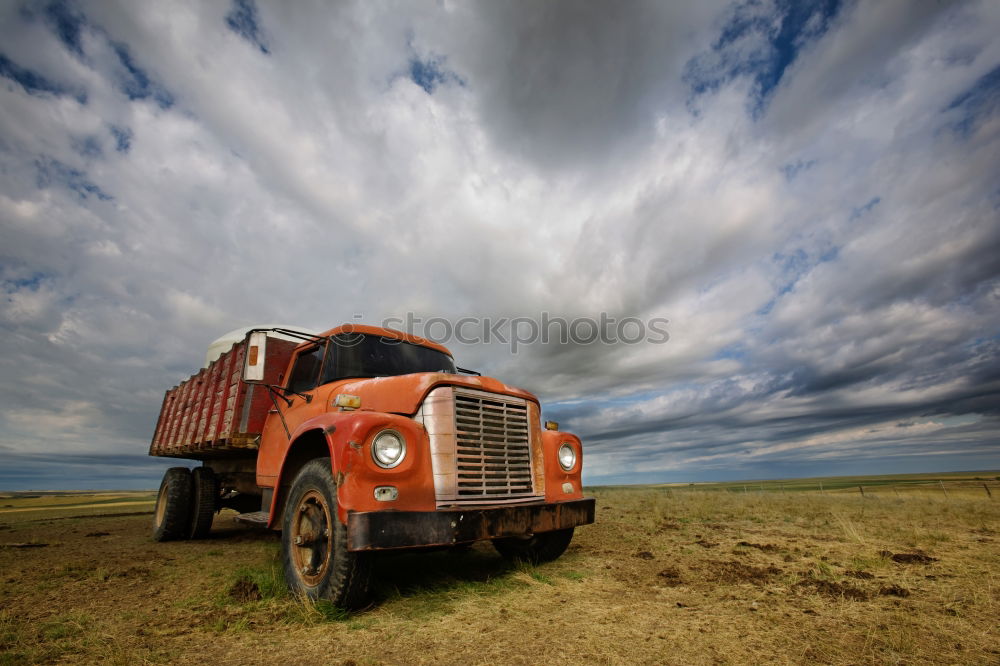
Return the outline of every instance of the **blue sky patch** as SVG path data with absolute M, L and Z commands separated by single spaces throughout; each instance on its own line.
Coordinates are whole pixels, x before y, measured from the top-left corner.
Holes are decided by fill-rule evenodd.
M 842 8 L 842 0 L 814 0 L 810 2 L 796 2 L 792 0 L 779 0 L 774 13 L 766 13 L 761 3 L 751 0 L 734 7 L 730 16 L 722 26 L 718 38 L 709 51 L 694 57 L 686 64 L 683 79 L 688 85 L 694 97 L 717 90 L 723 85 L 737 78 L 750 78 L 754 83 L 750 101 L 750 113 L 756 117 L 763 113 L 770 95 L 780 82 L 788 68 L 794 63 L 802 49 L 825 33 Z
M 34 94 L 42 94 L 47 93 L 61 96 L 67 92 L 65 88 L 36 72 L 20 66 L 0 52 L 0 75 L 14 81 L 22 86 L 27 93 Z
M 1000 105 L 1000 65 L 978 79 L 970 89 L 955 98 L 946 108 L 946 112 L 961 112 L 962 118 L 950 126 L 963 137 L 968 137 L 981 123 L 986 118 L 992 116 Z
M 814 159 L 806 161 L 800 159 L 793 163 L 785 164 L 780 167 L 780 171 L 785 176 L 786 181 L 790 182 L 796 178 L 800 173 L 808 170 L 817 164 L 817 160 Z
M 858 207 L 853 208 L 849 218 L 851 220 L 856 220 L 863 216 L 870 211 L 881 202 L 881 197 L 876 196 L 863 205 Z
M 410 79 L 431 95 L 439 85 L 451 83 L 465 84 L 458 75 L 444 67 L 445 58 L 441 56 L 430 56 L 424 60 L 414 55 L 410 60 L 408 66 L 408 74 Z
M 76 138 L 72 140 L 72 147 L 75 152 L 81 156 L 88 159 L 93 159 L 101 157 L 103 152 L 99 138 L 93 135 L 89 135 L 81 138 Z
M 11 293 L 25 289 L 37 291 L 43 281 L 52 277 L 52 276 L 42 272 L 34 272 L 25 277 L 21 277 L 2 280 L 6 292 Z
M 36 183 L 39 189 L 46 189 L 53 186 L 63 186 L 74 192 L 82 199 L 88 199 L 91 195 L 103 201 L 113 200 L 112 196 L 103 191 L 100 187 L 88 179 L 85 173 L 52 158 L 44 156 L 35 161 L 36 173 Z
M 138 66 L 132 58 L 126 45 L 118 43 L 111 44 L 125 71 L 118 83 L 129 99 L 134 101 L 152 98 L 161 109 L 167 109 L 174 105 L 174 97 L 160 85 L 152 80 L 145 70 Z
M 82 13 L 71 3 L 64 0 L 56 0 L 47 4 L 43 13 L 45 21 L 67 49 L 76 54 L 82 56 L 83 54 L 81 36 L 82 29 L 86 22 Z
M 744 343 L 733 343 L 718 350 L 713 356 L 713 360 L 734 360 L 741 361 L 746 359 L 749 354 L 747 347 Z
M 256 4 L 251 0 L 234 0 L 232 8 L 225 18 L 226 25 L 231 30 L 242 37 L 255 46 L 264 54 L 270 54 L 269 48 L 264 39 L 260 24 L 260 20 Z
M 412 58 L 409 64 L 409 71 L 410 79 L 430 94 L 434 91 L 435 87 L 447 80 L 438 63 L 434 60 L 423 61 L 418 58 Z
M 120 127 L 113 125 L 109 125 L 109 131 L 115 141 L 115 148 L 117 152 L 126 153 L 130 150 L 133 133 L 128 127 Z

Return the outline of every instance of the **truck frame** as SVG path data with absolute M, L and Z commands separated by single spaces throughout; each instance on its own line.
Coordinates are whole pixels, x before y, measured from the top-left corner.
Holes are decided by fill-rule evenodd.
M 294 595 L 308 599 L 326 599 L 346 609 L 366 604 L 373 555 L 416 548 L 459 547 L 490 539 L 501 556 L 536 563 L 556 559 L 566 550 L 576 527 L 594 522 L 595 500 L 582 496 L 582 445 L 579 438 L 542 419 L 536 395 L 455 366 L 451 352 L 443 346 L 407 333 L 381 327 L 344 325 L 316 335 L 280 328 L 252 329 L 219 358 L 165 394 L 149 455 L 200 460 L 201 467 L 171 467 L 163 476 L 154 513 L 153 538 L 159 541 L 205 537 L 219 509 L 235 509 L 240 522 L 281 531 L 281 551 L 286 582 Z

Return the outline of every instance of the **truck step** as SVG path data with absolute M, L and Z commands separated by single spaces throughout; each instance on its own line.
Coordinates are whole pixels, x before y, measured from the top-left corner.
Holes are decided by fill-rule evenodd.
M 263 511 L 253 512 L 240 514 L 234 517 L 235 522 L 236 521 L 253 527 L 266 528 L 269 516 L 267 512 Z

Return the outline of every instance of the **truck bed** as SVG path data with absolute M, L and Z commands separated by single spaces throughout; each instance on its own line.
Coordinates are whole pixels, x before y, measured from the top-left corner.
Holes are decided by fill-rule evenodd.
M 245 338 L 191 377 L 166 392 L 149 452 L 150 455 L 201 460 L 229 457 L 244 457 L 256 449 L 268 411 L 274 406 L 265 386 L 245 384 L 241 379 L 247 345 Z M 265 383 L 276 385 L 298 343 L 268 336 Z

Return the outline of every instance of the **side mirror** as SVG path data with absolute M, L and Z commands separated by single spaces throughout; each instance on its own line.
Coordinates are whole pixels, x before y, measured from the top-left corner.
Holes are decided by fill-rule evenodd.
M 247 340 L 247 347 L 244 366 L 242 376 L 242 380 L 247 383 L 255 384 L 259 384 L 264 382 L 267 335 L 267 331 L 254 331 L 249 334 Z

